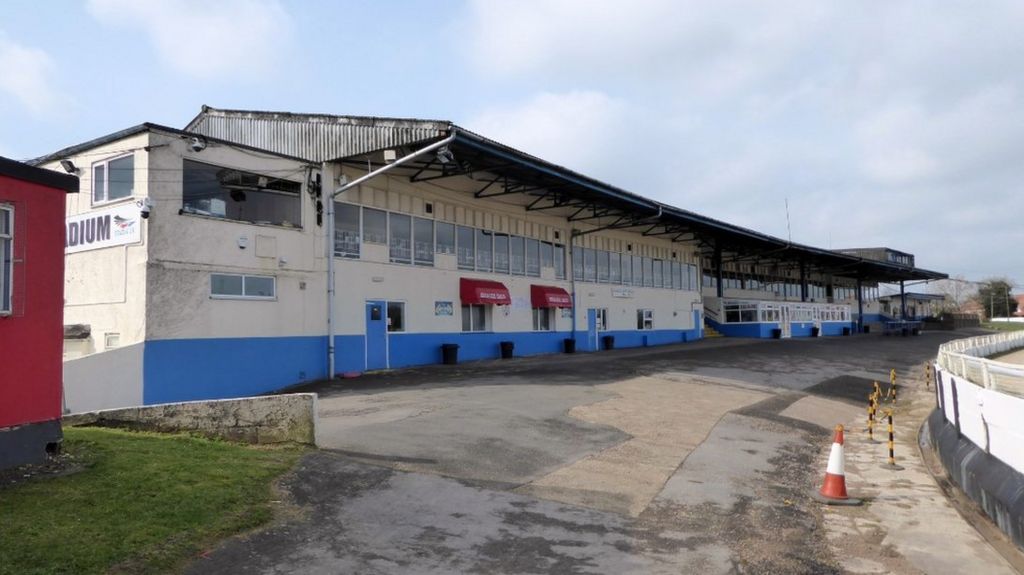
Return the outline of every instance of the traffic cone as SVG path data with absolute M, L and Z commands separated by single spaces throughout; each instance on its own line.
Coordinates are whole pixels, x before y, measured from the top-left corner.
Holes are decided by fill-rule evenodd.
M 833 442 L 822 487 L 817 493 L 815 499 L 829 504 L 846 505 L 858 505 L 862 501 L 849 498 L 846 489 L 844 467 L 844 438 L 842 425 L 836 425 Z

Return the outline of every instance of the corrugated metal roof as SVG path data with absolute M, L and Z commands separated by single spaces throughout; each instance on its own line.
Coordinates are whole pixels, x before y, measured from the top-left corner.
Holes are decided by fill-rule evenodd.
M 321 162 L 437 137 L 450 128 L 450 122 L 433 120 L 388 118 L 234 110 L 223 110 L 204 106 L 201 112 L 185 127 L 187 131 L 202 134 L 209 137 L 238 143 L 315 162 Z

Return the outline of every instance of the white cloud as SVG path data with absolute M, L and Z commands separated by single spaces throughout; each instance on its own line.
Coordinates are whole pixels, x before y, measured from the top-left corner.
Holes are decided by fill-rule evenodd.
M 0 33 L 0 92 L 5 92 L 19 102 L 34 115 L 42 115 L 53 112 L 71 100 L 61 93 L 54 83 L 53 77 L 56 72 L 56 66 L 46 51 L 17 43 Z
M 276 0 L 219 0 L 212 2 L 201 0 L 173 0 L 151 1 L 121 0 L 88 0 L 88 10 L 100 22 L 112 26 L 140 29 L 147 34 L 161 60 L 180 73 L 203 79 L 210 79 L 224 76 L 238 77 L 270 70 L 278 63 L 291 35 L 291 22 L 289 16 Z
M 1024 240 L 1024 227 L 1015 222 L 1024 168 L 1018 157 L 1024 146 L 1024 58 L 1024 39 L 1017 24 L 1024 16 L 1024 3 L 998 1 L 982 10 L 971 4 L 934 4 L 912 0 L 879 6 L 850 3 L 648 0 L 625 3 L 594 3 L 583 0 L 474 0 L 463 28 L 473 31 L 468 57 L 480 78 L 519 98 L 481 115 L 480 130 L 503 141 L 530 142 L 534 152 L 645 195 L 782 237 L 786 235 L 784 200 L 790 198 L 794 240 L 818 245 L 849 246 L 868 243 L 919 252 L 919 264 L 969 276 L 1000 275 L 1024 268 L 1024 255 L 992 251 L 993 241 L 1019 246 Z M 579 93 L 581 86 L 615 104 L 607 114 L 594 101 L 588 106 L 565 96 Z
M 614 160 L 621 143 L 610 136 L 624 132 L 630 122 L 629 111 L 624 103 L 603 93 L 594 91 L 574 91 L 565 93 L 539 93 L 527 101 L 503 107 L 495 106 L 484 109 L 466 122 L 466 127 L 528 153 L 573 169 L 587 169 L 591 175 L 612 174 L 610 170 L 600 168 Z

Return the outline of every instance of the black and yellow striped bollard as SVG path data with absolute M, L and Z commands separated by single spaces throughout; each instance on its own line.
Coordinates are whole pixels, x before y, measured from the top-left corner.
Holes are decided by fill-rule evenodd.
M 877 397 L 874 392 L 868 395 L 868 399 L 869 401 L 867 409 L 867 429 L 869 437 L 869 440 L 873 441 L 873 435 L 874 417 L 876 409 L 876 401 Z
M 889 390 L 887 394 L 887 399 L 890 398 L 894 404 L 897 400 L 897 382 L 896 371 L 893 367 L 890 372 L 890 386 Z
M 926 389 L 930 389 L 930 385 L 932 378 L 932 366 L 931 362 L 926 362 L 925 367 L 925 377 Z
M 883 468 L 891 470 L 903 470 L 904 468 L 898 465 L 896 465 L 894 455 L 894 436 L 893 415 L 893 411 L 890 407 L 886 412 L 888 427 L 888 459 L 887 464 L 883 465 Z

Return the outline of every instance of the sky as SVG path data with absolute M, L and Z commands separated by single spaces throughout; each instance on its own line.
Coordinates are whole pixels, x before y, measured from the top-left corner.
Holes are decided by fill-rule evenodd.
M 915 254 L 918 266 L 977 281 L 997 276 L 1024 282 L 1024 45 L 1022 2 L 809 1 L 557 0 L 309 1 L 262 0 L 5 0 L 0 25 L 0 155 L 25 160 L 147 121 L 181 128 L 206 105 L 221 108 L 445 119 L 503 143 L 641 195 L 782 238 L 824 248 L 885 246 Z

